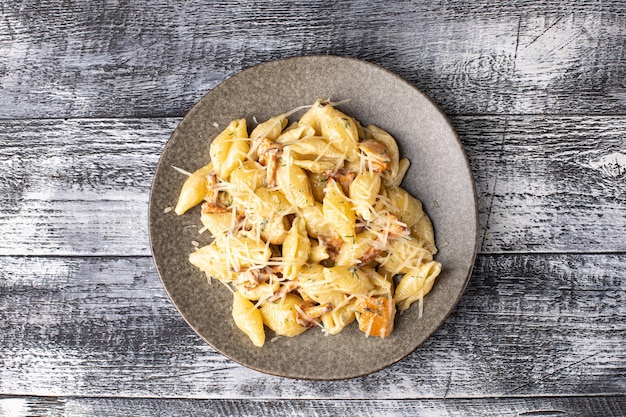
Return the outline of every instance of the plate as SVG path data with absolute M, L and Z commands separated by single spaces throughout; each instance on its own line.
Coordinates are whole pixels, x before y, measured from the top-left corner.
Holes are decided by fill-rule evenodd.
M 477 245 L 477 215 L 475 191 L 472 176 L 464 150 L 449 120 L 426 95 L 396 75 L 376 65 L 356 59 L 332 56 L 307 56 L 268 62 L 245 70 L 223 82 L 203 97 L 180 122 L 167 143 L 158 163 L 152 185 L 149 207 L 149 228 L 153 257 L 162 282 L 173 303 L 192 329 L 217 351 L 240 364 L 265 373 L 299 379 L 331 380 L 357 377 L 380 370 L 402 359 L 421 345 L 440 327 L 453 310 L 465 288 L 473 266 Z M 433 223 L 439 251 L 435 259 L 442 263 L 443 269 L 432 290 L 425 298 L 420 319 L 417 303 L 397 316 L 393 334 L 387 338 L 365 337 L 355 322 L 337 335 L 325 336 L 320 329 L 314 327 L 296 338 L 276 337 L 268 330 L 266 344 L 261 348 L 254 347 L 245 334 L 236 328 L 231 316 L 232 296 L 228 289 L 215 279 L 209 284 L 204 274 L 188 263 L 188 255 L 194 248 L 193 241 L 203 245 L 209 242 L 208 233 L 200 234 L 199 206 L 180 217 L 168 209 L 175 206 L 181 186 L 186 178 L 172 167 L 192 171 L 208 163 L 210 142 L 233 119 L 246 118 L 249 126 L 302 105 L 313 104 L 318 97 L 334 101 L 352 99 L 338 108 L 364 124 L 374 124 L 390 132 L 397 140 L 402 155 L 412 161 L 402 187 L 421 200 Z

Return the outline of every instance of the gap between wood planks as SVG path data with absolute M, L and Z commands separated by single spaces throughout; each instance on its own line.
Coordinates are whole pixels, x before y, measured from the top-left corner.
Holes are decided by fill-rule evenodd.
M 64 253 L 60 252 L 52 254 L 51 253 L 35 254 L 0 254 L 0 258 L 38 258 L 51 259 L 55 258 L 78 259 L 84 258 L 87 259 L 94 258 L 113 259 L 111 258 L 131 259 L 152 258 L 152 255 L 101 253 L 94 254 L 90 253 Z M 616 256 L 626 255 L 626 251 L 556 251 L 552 252 L 546 251 L 539 252 L 521 251 L 505 251 L 491 252 L 478 250 L 476 256 L 493 256 L 502 257 L 514 255 L 526 255 L 535 257 L 552 256 L 582 255 L 599 256 L 611 255 Z
M 225 397 L 215 398 L 211 397 L 159 396 L 147 396 L 143 395 L 139 396 L 83 395 L 74 395 L 54 396 L 19 393 L 5 393 L 0 395 L 0 401 L 7 399 L 24 398 L 55 399 L 59 400 L 66 399 L 119 399 L 142 400 L 155 400 L 210 401 L 214 402 L 223 401 L 241 401 L 250 402 L 261 401 L 282 402 L 297 401 L 318 400 L 338 403 L 339 402 L 374 402 L 397 401 L 409 402 L 410 401 L 446 401 L 467 400 L 471 401 L 492 400 L 522 400 L 545 399 L 555 399 L 566 398 L 570 399 L 599 398 L 626 398 L 626 394 L 597 393 L 583 394 L 561 394 L 557 395 L 551 394 L 516 395 L 508 394 L 500 396 L 464 396 L 434 397 L 418 396 L 409 398 L 403 397 L 395 397 L 368 399 L 303 397 L 286 398 L 288 397 L 274 398 L 253 398 Z M 318 381 L 322 383 L 325 381 Z
M 622 112 L 573 112 L 569 113 L 557 112 L 549 112 L 507 113 L 495 113 L 491 112 L 477 113 L 443 113 L 449 118 L 482 117 L 578 117 L 587 117 L 600 118 L 605 117 L 609 118 L 614 117 L 626 117 L 626 111 Z M 125 116 L 115 117 L 111 116 L 75 117 L 10 117 L 6 118 L 0 117 L 0 122 L 29 121 L 91 121 L 96 120 L 100 121 L 131 120 L 153 120 L 157 119 L 166 120 L 171 120 L 182 119 L 186 114 L 168 114 L 144 116 Z

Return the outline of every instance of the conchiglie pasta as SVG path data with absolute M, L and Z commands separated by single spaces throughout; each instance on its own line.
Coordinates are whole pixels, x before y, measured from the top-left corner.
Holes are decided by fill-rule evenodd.
M 280 298 L 276 300 L 267 302 L 262 305 L 260 309 L 263 323 L 277 334 L 282 336 L 293 337 L 298 335 L 307 330 L 307 327 L 302 326 L 298 323 L 297 316 L 297 309 L 303 302 L 302 298 L 294 294 L 287 294 L 284 298 Z
M 232 310 L 232 314 L 234 321 L 238 328 L 244 332 L 250 339 L 255 346 L 262 347 L 265 341 L 265 334 L 261 312 L 256 308 L 252 302 L 242 296 L 236 291 L 234 295 Z
M 229 211 L 225 213 L 207 213 L 205 212 L 201 213 L 201 221 L 205 228 L 210 232 L 213 237 L 217 239 L 223 239 L 230 230 L 235 220 L 236 215 L 231 212 L 233 211 Z
M 390 179 L 393 180 L 397 178 L 399 171 L 399 150 L 396 141 L 389 133 L 374 125 L 368 125 L 365 129 L 365 139 L 373 139 L 383 143 L 385 146 L 389 155 L 389 168 L 388 168 Z
M 435 240 L 434 233 L 431 221 L 428 216 L 424 215 L 420 220 L 411 227 L 411 233 L 414 237 L 423 242 L 424 247 L 428 250 L 434 255 L 437 253 L 437 248 L 435 244 Z
M 267 299 L 272 297 L 276 291 L 278 291 L 280 284 L 277 280 L 270 282 L 263 282 L 253 287 L 249 287 L 248 283 L 242 283 L 236 284 L 236 289 L 238 293 L 245 298 L 249 300 L 255 301 Z
M 320 244 L 317 239 L 311 239 L 311 253 L 309 259 L 310 262 L 315 263 L 319 263 L 330 258 L 327 246 Z
M 387 196 L 389 200 L 389 211 L 395 215 L 404 223 L 409 227 L 411 227 L 419 221 L 424 215 L 421 202 L 413 197 L 405 190 L 399 187 L 395 188 L 387 189 Z
M 210 156 L 215 170 L 220 178 L 227 180 L 232 172 L 242 162 L 243 162 L 250 147 L 245 119 L 239 119 L 231 122 L 212 142 L 209 149 Z
M 442 266 L 432 258 L 436 251 L 433 227 L 420 202 L 399 186 L 409 166 L 408 159 L 401 159 L 396 141 L 389 133 L 373 125 L 364 128 L 359 121 L 338 110 L 329 101 L 319 100 L 296 121 L 290 123 L 288 118 L 301 108 L 271 118 L 257 125 L 249 135 L 245 119 L 233 120 L 209 145 L 211 162 L 190 175 L 182 186 L 175 210 L 179 216 L 203 201 L 200 221 L 213 241 L 189 254 L 189 262 L 207 275 L 223 282 L 233 290 L 232 318 L 237 328 L 247 335 L 255 346 L 264 346 L 266 327 L 278 335 L 293 337 L 317 325 L 326 334 L 335 335 L 356 320 L 359 328 L 366 336 L 387 337 L 393 331 L 396 309 L 405 310 L 429 293 Z
M 295 212 L 295 209 L 282 192 L 277 190 L 270 189 L 266 187 L 260 187 L 255 192 L 256 199 L 253 206 L 255 215 L 260 217 L 267 218 L 274 216 L 283 216 L 287 214 L 291 214 Z
M 293 159 L 292 164 L 301 168 L 306 171 L 313 173 L 324 173 L 329 171 L 333 169 L 336 164 L 330 161 L 324 160 Z
M 368 294 L 374 296 L 387 296 L 391 297 L 394 291 L 393 283 L 391 277 L 383 275 L 379 273 L 373 268 L 368 266 L 365 266 L 360 268 L 369 278 L 374 287 Z
M 286 217 L 272 217 L 270 218 L 262 218 L 256 219 L 259 223 L 257 224 L 260 230 L 260 236 L 264 242 L 268 242 L 275 245 L 282 245 L 284 242 L 288 234 L 288 227 L 285 225 L 286 221 Z
M 378 235 L 370 231 L 366 231 L 356 235 L 355 239 L 350 242 L 346 242 L 340 249 L 336 259 L 335 260 L 335 265 L 340 266 L 350 266 L 366 264 L 370 262 L 373 258 L 368 256 L 368 253 L 377 253 Z
M 276 138 L 276 142 L 280 144 L 285 145 L 292 143 L 304 138 L 313 136 L 316 134 L 315 129 L 310 126 L 303 124 L 299 124 L 298 122 L 294 122 L 294 123 L 284 130 L 280 136 Z
M 197 170 L 189 176 L 182 186 L 175 209 L 176 214 L 181 215 L 185 213 L 186 211 L 202 202 L 207 193 L 207 175 L 213 171 L 213 164 L 209 162 L 209 164 Z
M 223 178 L 229 179 L 230 175 L 244 160 L 250 148 L 250 144 L 248 138 L 234 138 L 225 160 L 220 167 L 221 174 Z
M 414 266 L 426 262 L 432 261 L 432 254 L 418 241 L 412 237 L 408 238 L 396 239 L 388 242 L 385 253 L 377 257 L 376 260 L 384 270 L 388 272 L 392 275 L 409 272 Z
M 295 142 L 285 147 L 284 152 L 288 153 L 296 159 L 321 159 L 333 161 L 333 166 L 337 164 L 338 161 L 343 159 L 343 153 L 333 147 L 331 143 L 319 137 L 312 137 Z
M 297 276 L 299 271 L 309 258 L 311 249 L 311 243 L 307 235 L 304 222 L 301 217 L 297 216 L 294 220 L 291 228 L 284 239 L 282 246 L 282 256 L 284 264 L 283 271 L 283 277 L 291 281 Z
M 357 175 L 353 182 L 349 186 L 349 195 L 354 207 L 354 210 L 357 215 L 368 221 L 372 219 L 373 206 L 379 193 L 381 185 L 381 177 L 375 173 L 367 171 Z
M 250 134 L 250 138 L 254 140 L 260 138 L 267 138 L 271 140 L 275 140 L 279 137 L 281 133 L 288 123 L 287 118 L 282 115 L 280 115 L 271 118 L 255 127 Z
M 253 192 L 264 184 L 265 176 L 265 172 L 262 166 L 256 162 L 252 161 L 245 161 L 232 172 L 230 178 L 230 187 L 231 192 L 235 193 L 247 191 L 251 191 Z
M 336 290 L 347 294 L 358 295 L 364 295 L 371 291 L 374 287 L 369 278 L 363 271 L 355 267 L 351 267 L 337 266 L 338 267 L 325 268 L 323 272 L 325 280 L 329 281 Z
M 318 202 L 322 202 L 325 194 L 324 190 L 327 184 L 328 174 L 325 172 L 306 172 L 309 179 L 309 182 L 314 199 Z
M 394 300 L 400 310 L 405 310 L 409 308 L 412 303 L 424 297 L 431 289 L 435 279 L 441 271 L 441 264 L 435 261 L 432 261 L 412 268 L 403 276 L 397 286 L 394 297 Z
M 313 205 L 314 200 L 306 172 L 298 166 L 285 164 L 279 167 L 276 174 L 277 184 L 280 189 L 291 204 L 297 207 L 302 208 Z
M 299 126 L 306 126 L 310 127 L 313 131 L 315 135 L 321 135 L 321 123 L 320 118 L 321 110 L 328 104 L 323 100 L 317 100 L 301 117 L 299 121 Z
M 322 203 L 315 202 L 313 205 L 302 208 L 300 212 L 306 223 L 307 232 L 311 237 L 316 238 L 320 236 L 325 236 L 329 237 L 337 234 L 331 224 L 327 220 L 324 215 Z
M 236 277 L 236 275 L 224 261 L 226 254 L 224 250 L 215 241 L 210 244 L 202 247 L 193 252 L 189 256 L 190 263 L 211 277 L 227 283 L 233 281 Z
M 331 304 L 334 308 L 342 303 L 346 297 L 345 293 L 337 290 L 332 278 L 330 280 L 324 273 L 325 267 L 318 264 L 305 264 L 299 272 L 298 278 L 301 293 L 305 294 L 309 298 L 320 304 Z
M 356 299 L 345 296 L 345 300 L 331 312 L 327 313 L 322 316 L 322 321 L 325 332 L 332 335 L 338 334 L 341 331 L 355 320 L 355 313 L 354 306 Z
M 334 227 L 338 235 L 345 241 L 353 241 L 355 237 L 355 228 L 356 216 L 351 203 L 337 183 L 333 179 L 329 179 L 325 191 L 325 196 L 323 200 L 323 212 L 325 220 Z
M 271 250 L 262 242 L 246 236 L 232 236 L 223 244 L 225 255 L 220 262 L 225 263 L 229 269 L 237 272 L 253 266 L 266 265 L 271 255 Z
M 323 106 L 320 111 L 320 130 L 322 135 L 328 139 L 332 146 L 344 155 L 344 159 L 348 162 L 353 162 L 358 160 L 358 143 L 359 139 L 358 135 L 357 124 L 352 118 L 337 110 L 329 106 Z

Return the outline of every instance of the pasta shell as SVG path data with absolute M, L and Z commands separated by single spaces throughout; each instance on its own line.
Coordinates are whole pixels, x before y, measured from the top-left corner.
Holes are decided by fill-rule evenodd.
M 412 237 L 407 238 L 395 239 L 387 242 L 386 255 L 381 255 L 375 259 L 387 271 L 393 275 L 401 273 L 407 273 L 423 262 L 428 262 L 432 261 L 432 253 L 425 248 L 419 241 Z
M 326 268 L 323 270 L 325 280 L 329 281 L 336 290 L 350 295 L 361 294 L 365 295 L 374 288 L 374 287 L 366 274 L 356 267 L 352 267 L 336 266 L 338 267 Z
M 381 177 L 375 173 L 366 171 L 356 176 L 356 177 L 349 187 L 349 195 L 354 207 L 354 212 L 368 222 L 372 219 L 373 206 L 375 202 L 381 186 Z
M 412 269 L 402 277 L 396 288 L 394 296 L 394 301 L 400 310 L 405 310 L 409 308 L 412 303 L 424 297 L 432 289 L 435 279 L 439 274 L 441 270 L 441 264 L 435 261 L 432 261 Z
M 303 208 L 314 204 L 314 200 L 306 172 L 301 168 L 297 166 L 288 164 L 285 164 L 278 167 L 276 176 L 277 184 L 280 189 L 291 204 L 299 208 Z
M 296 336 L 308 329 L 298 324 L 297 319 L 297 313 L 296 306 L 299 306 L 303 301 L 300 297 L 294 294 L 288 294 L 283 298 L 274 301 L 270 301 L 263 303 L 260 309 L 261 314 L 264 324 L 279 335 L 290 337 Z
M 226 256 L 225 252 L 218 246 L 217 241 L 214 241 L 210 244 L 202 247 L 193 252 L 189 256 L 190 263 L 211 277 L 227 283 L 233 281 L 236 277 L 234 273 L 229 269 L 228 264 L 224 260 Z
M 391 178 L 394 179 L 398 176 L 399 168 L 399 150 L 396 141 L 389 133 L 374 125 L 368 125 L 365 131 L 365 135 L 366 139 L 374 139 L 384 143 L 388 151 L 390 160 L 388 169 Z
M 300 285 L 300 291 L 304 293 L 311 299 L 320 304 L 325 304 L 330 303 L 334 308 L 346 299 L 346 295 L 337 290 L 332 281 L 327 279 L 324 274 L 324 266 L 317 264 L 305 264 L 300 271 L 298 278 Z
M 232 309 L 232 316 L 237 327 L 247 335 L 255 346 L 262 347 L 265 341 L 265 334 L 261 312 L 255 307 L 253 303 L 235 291 L 234 295 Z
M 287 126 L 287 119 L 283 115 L 279 115 L 271 118 L 255 127 L 250 134 L 250 138 L 255 139 L 264 137 L 269 139 L 273 141 L 277 139 L 280 135 L 283 129 L 283 128 Z
M 245 119 L 238 119 L 232 121 L 213 141 L 210 146 L 209 151 L 212 163 L 219 177 L 225 180 L 227 180 L 232 172 L 244 159 L 249 149 L 249 143 Z
M 355 319 L 355 312 L 353 306 L 355 301 L 354 299 L 348 300 L 339 307 L 330 312 L 323 315 L 322 317 L 322 321 L 325 332 L 332 335 L 337 334 L 343 330 L 348 325 L 352 323 Z
M 352 204 L 343 192 L 335 180 L 329 179 L 325 190 L 326 194 L 323 200 L 323 209 L 324 219 L 335 228 L 336 231 L 344 241 L 351 242 L 355 240 L 355 228 L 356 218 Z
M 284 240 L 282 248 L 282 256 L 284 264 L 283 275 L 287 280 L 293 280 L 297 275 L 300 269 L 307 261 L 310 255 L 311 247 L 311 243 L 306 232 L 305 223 L 301 217 L 296 216 L 292 226 Z
M 188 177 L 184 183 L 181 189 L 175 210 L 176 215 L 182 215 L 191 208 L 202 202 L 206 195 L 207 179 L 208 174 L 213 171 L 213 164 L 211 163 L 197 170 Z

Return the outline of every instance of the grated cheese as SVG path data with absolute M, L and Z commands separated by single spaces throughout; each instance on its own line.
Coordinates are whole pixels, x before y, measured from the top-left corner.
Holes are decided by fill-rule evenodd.
M 190 176 L 192 175 L 192 173 L 185 170 L 181 168 L 174 166 L 172 166 L 172 168 L 181 173 L 185 175 Z
M 399 154 L 392 152 L 393 161 L 372 142 L 359 147 L 359 140 L 346 131 L 347 116 L 333 108 L 351 101 L 318 101 L 312 105 L 299 106 L 260 125 L 255 115 L 251 118 L 257 125 L 256 131 L 248 137 L 232 137 L 221 141 L 232 143 L 243 141 L 250 143 L 249 151 L 235 154 L 225 149 L 224 160 L 231 161 L 237 172 L 236 176 L 230 170 L 213 177 L 205 198 L 210 203 L 225 208 L 230 217 L 219 217 L 220 232 L 205 226 L 198 230 L 200 235 L 207 230 L 222 234 L 213 236 L 218 251 L 207 265 L 214 273 L 228 275 L 223 277 L 213 276 L 232 292 L 254 297 L 250 314 L 270 302 L 284 303 L 289 296 L 289 306 L 296 296 L 310 304 L 295 304 L 292 308 L 301 320 L 320 326 L 325 335 L 339 333 L 354 317 L 349 305 L 358 297 L 386 297 L 393 301 L 394 284 L 386 278 L 391 271 L 413 268 L 433 259 L 423 242 L 408 237 L 409 229 L 400 216 L 394 214 L 409 210 L 408 201 L 391 198 L 409 166 L 408 160 L 397 161 Z M 281 136 L 291 129 L 300 129 L 299 135 L 288 135 L 276 146 L 284 151 L 277 155 L 278 167 L 275 186 L 273 171 L 259 163 L 257 150 L 268 134 Z M 331 168 L 324 194 L 336 192 L 336 196 L 322 198 L 319 187 L 310 195 L 311 180 Z M 330 178 L 343 170 L 359 175 L 366 174 L 379 177 L 370 178 L 364 177 L 348 191 L 343 191 L 350 179 L 341 178 L 341 183 Z M 358 282 L 325 272 L 332 265 L 347 265 L 352 273 L 359 276 Z M 284 123 L 285 119 L 301 110 L 306 110 L 309 123 Z M 324 265 L 312 263 L 310 251 L 316 246 L 324 248 L 327 257 L 313 257 Z M 307 217 L 306 232 L 300 232 L 308 208 L 321 206 L 321 214 Z M 330 309 L 320 318 L 310 316 L 307 309 L 321 307 L 327 303 Z M 300 268 L 317 268 L 316 276 L 298 274 Z M 379 141 L 392 150 L 398 147 L 392 137 Z M 409 301 L 417 300 L 420 318 L 423 311 L 423 292 Z M 269 292 L 251 290 L 260 284 L 271 285 Z M 395 316 L 395 304 L 388 300 L 389 317 Z M 364 331 L 365 337 L 372 336 L 373 319 Z M 380 134 L 379 130 L 362 129 L 373 137 Z M 189 176 L 193 174 L 172 165 L 176 171 Z M 256 192 L 259 187 L 266 187 L 272 194 Z M 311 139 L 315 140 L 294 148 L 289 146 Z M 352 228 L 352 236 L 340 236 L 348 233 L 347 224 Z M 286 236 L 289 243 L 274 244 Z M 195 250 L 200 250 L 200 243 L 192 240 Z M 373 335 L 384 337 L 385 329 Z M 320 125 L 327 136 L 319 136 Z M 328 132 L 329 127 L 336 126 L 337 132 Z M 205 270 L 209 283 L 212 275 Z M 165 213 L 174 209 L 167 206 Z M 331 217 L 337 224 L 330 224 Z

